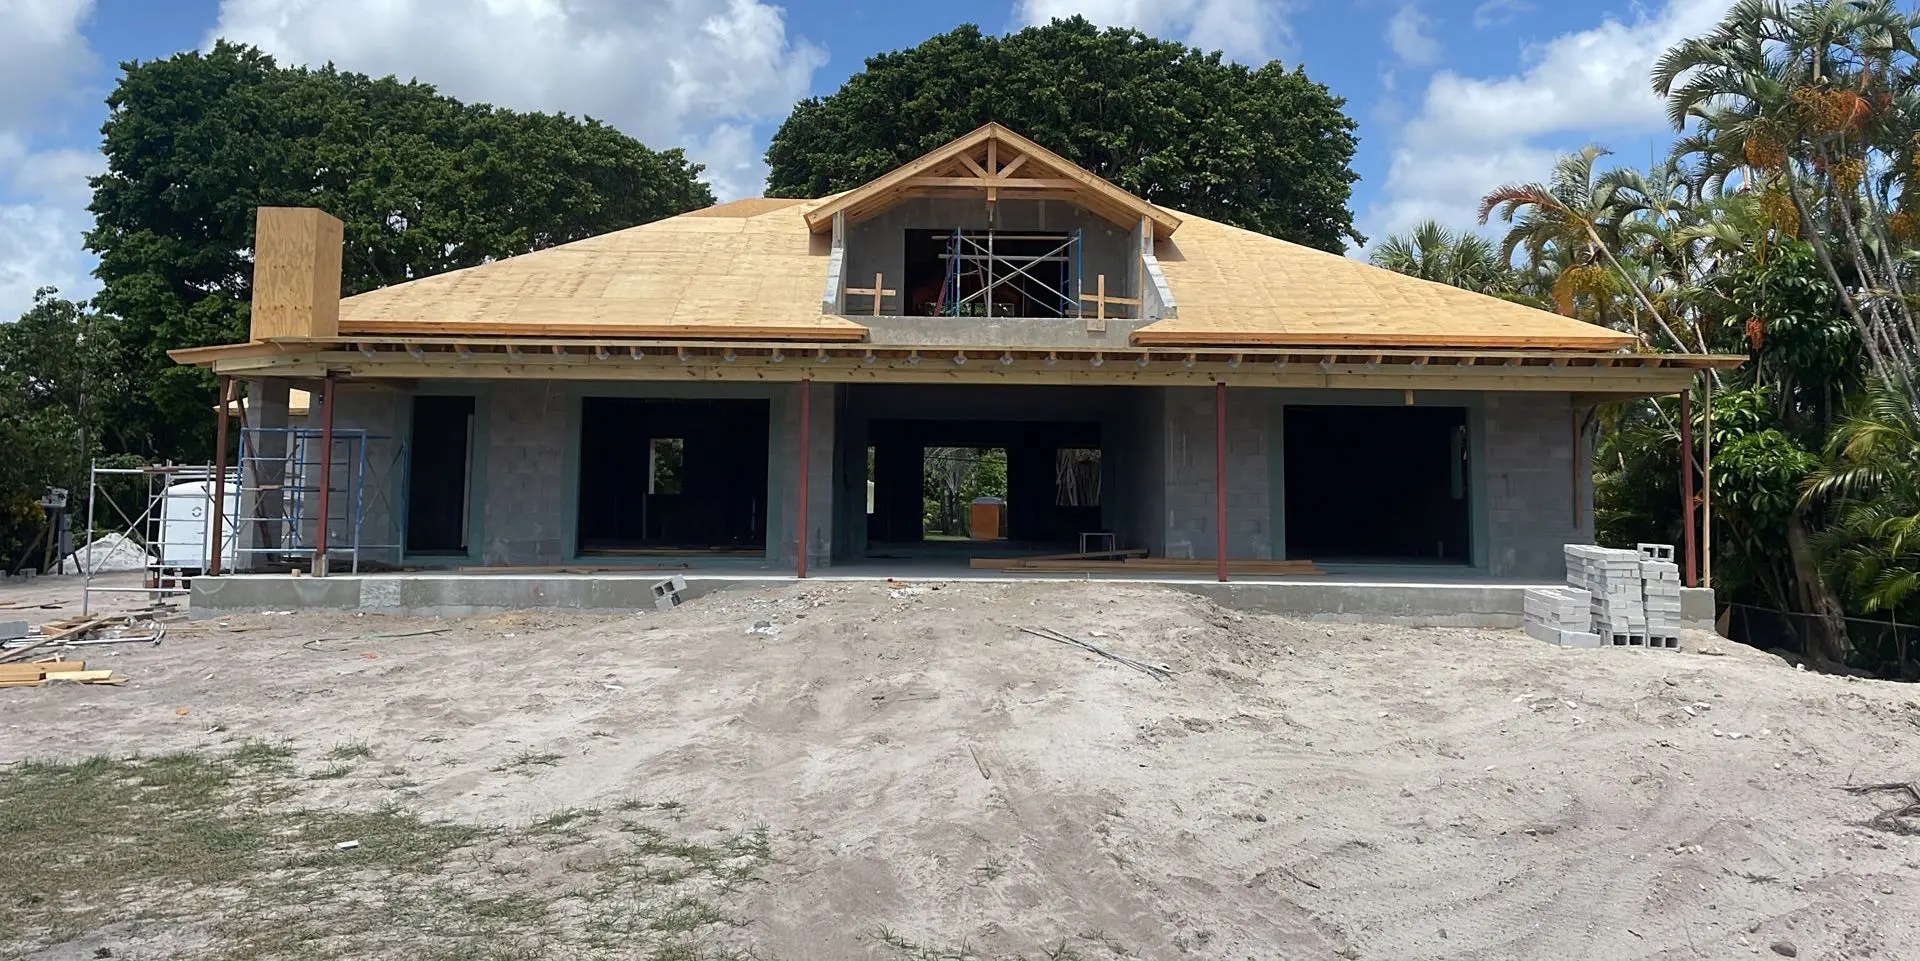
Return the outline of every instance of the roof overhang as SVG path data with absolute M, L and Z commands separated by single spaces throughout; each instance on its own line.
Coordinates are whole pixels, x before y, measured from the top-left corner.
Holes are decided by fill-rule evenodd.
M 1180 226 L 1180 218 L 1114 185 L 1032 141 L 995 123 L 989 123 L 864 185 L 832 198 L 806 214 L 806 220 L 813 233 L 829 232 L 837 215 L 853 223 L 882 212 L 910 196 L 981 196 L 989 203 L 1002 199 L 1065 199 L 1119 226 L 1131 229 L 1144 219 L 1152 224 L 1156 239 L 1170 236 Z
M 1739 366 L 1742 356 L 1475 350 L 1324 350 L 1269 348 L 1236 350 L 1140 348 L 926 347 L 817 343 L 528 339 L 522 338 L 354 339 L 333 338 L 276 341 L 173 351 L 172 359 L 234 376 L 306 378 L 333 376 L 371 380 L 465 379 L 543 379 L 613 381 L 680 381 L 1105 385 L 1154 387 L 1226 385 L 1230 386 L 1415 391 L 1554 391 L 1580 395 L 1589 402 L 1673 393 L 1686 389 L 1701 370 Z

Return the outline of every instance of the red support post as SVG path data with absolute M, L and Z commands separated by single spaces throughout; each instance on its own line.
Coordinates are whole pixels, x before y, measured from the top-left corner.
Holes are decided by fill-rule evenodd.
M 1227 432 L 1226 425 L 1226 383 L 1216 381 L 1216 543 L 1217 577 L 1221 583 L 1229 580 L 1228 563 L 1227 508 L 1226 493 Z
M 1683 503 L 1683 542 L 1684 560 L 1683 571 L 1684 583 L 1689 587 L 1697 587 L 1694 484 L 1691 385 L 1680 394 L 1680 425 L 1681 480 Z
M 810 379 L 804 379 L 800 381 L 799 410 L 800 423 L 799 432 L 797 530 L 797 578 L 807 577 L 808 515 L 810 459 Z
M 316 576 L 326 576 L 328 569 L 331 464 L 333 440 L 336 378 L 329 373 L 323 381 L 322 416 L 317 503 L 318 507 L 317 529 L 312 573 Z
M 218 404 L 216 427 L 216 445 L 210 530 L 211 545 L 206 572 L 209 576 L 219 576 L 221 572 L 225 522 L 224 503 L 228 462 L 229 420 L 236 393 L 234 387 L 236 382 L 230 374 L 219 377 Z

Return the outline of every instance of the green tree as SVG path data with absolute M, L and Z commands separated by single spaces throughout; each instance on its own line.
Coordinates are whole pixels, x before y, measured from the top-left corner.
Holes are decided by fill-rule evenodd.
M 858 186 L 989 121 L 997 121 L 1152 203 L 1331 251 L 1342 252 L 1348 240 L 1363 244 L 1348 211 L 1356 124 L 1343 111 L 1344 102 L 1297 69 L 1290 72 L 1276 61 L 1253 69 L 1195 49 L 1125 29 L 1103 30 L 1077 16 L 996 38 L 969 24 L 905 50 L 874 56 L 834 94 L 801 101 L 770 141 L 770 195 L 811 198 Z
M 36 291 L 34 305 L 15 322 L 0 324 L 0 480 L 0 568 L 9 568 L 43 525 L 38 501 L 48 487 L 67 487 L 75 504 L 87 495 L 87 461 L 102 448 L 103 419 L 98 398 L 122 389 L 115 346 L 88 304 L 59 298 L 51 287 Z
M 575 240 L 712 204 L 712 195 L 680 150 L 655 151 L 596 121 L 463 104 L 424 85 L 321 68 L 283 68 L 256 49 L 221 42 L 211 50 L 124 66 L 103 132 L 108 171 L 94 180 L 96 225 L 88 244 L 100 256 L 98 305 L 115 320 L 137 387 L 114 412 L 140 450 L 179 459 L 199 459 L 211 451 L 212 380 L 204 370 L 174 366 L 163 354 L 170 349 L 246 339 L 255 207 L 263 205 L 319 206 L 345 221 L 344 293 L 349 294 Z

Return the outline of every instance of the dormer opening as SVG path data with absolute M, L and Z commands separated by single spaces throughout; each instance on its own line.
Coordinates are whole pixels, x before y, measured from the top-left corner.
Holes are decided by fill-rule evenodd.
M 1059 318 L 1080 316 L 1079 292 L 1083 231 L 1011 230 L 954 228 L 950 229 L 905 229 L 905 313 L 910 316 Z

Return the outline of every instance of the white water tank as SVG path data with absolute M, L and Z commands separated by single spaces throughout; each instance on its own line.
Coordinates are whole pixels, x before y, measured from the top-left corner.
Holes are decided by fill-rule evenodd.
M 213 501 L 213 482 L 208 480 L 177 483 L 169 486 L 163 499 L 159 542 L 150 546 L 162 567 L 204 570 L 209 566 L 211 558 L 211 517 Z M 225 491 L 224 526 L 226 530 L 221 549 L 222 567 L 231 569 L 236 562 L 239 499 L 238 476 L 230 476 Z

